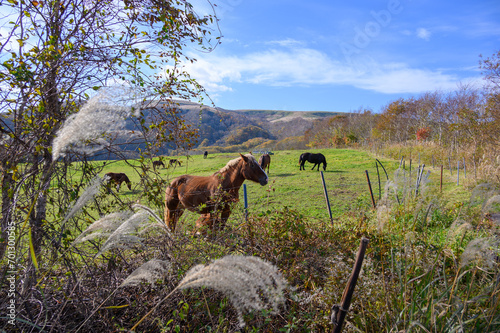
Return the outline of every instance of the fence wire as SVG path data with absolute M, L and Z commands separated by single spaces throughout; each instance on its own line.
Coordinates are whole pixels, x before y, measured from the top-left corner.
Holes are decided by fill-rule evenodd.
M 270 177 L 269 185 L 264 190 L 258 185 L 254 185 L 250 182 L 246 182 L 248 190 L 248 216 L 264 216 L 270 212 L 280 211 L 286 208 L 295 211 L 313 221 L 324 223 L 329 223 L 329 217 L 320 175 L 318 171 L 317 181 L 304 190 L 303 199 L 296 202 L 289 202 L 290 192 L 273 191 L 281 182 L 286 181 L 286 177 Z M 439 172 L 434 169 L 429 170 L 421 166 L 411 170 L 399 168 L 388 168 L 388 181 L 384 172 L 379 171 L 378 176 L 375 167 L 369 170 L 370 182 L 376 202 L 380 202 L 385 197 L 401 204 L 406 198 L 424 194 L 423 192 L 437 193 L 443 186 L 447 187 L 456 185 L 455 181 L 450 181 L 448 176 L 444 175 L 445 179 L 441 185 Z M 343 170 L 338 172 L 324 174 L 329 201 L 333 211 L 334 219 L 347 212 L 368 210 L 372 208 L 368 183 L 364 177 L 364 173 L 352 172 Z M 232 204 L 232 208 L 228 223 L 237 226 L 245 221 L 245 211 L 242 187 L 239 192 L 239 202 Z M 192 212 L 182 214 L 177 224 L 192 224 L 198 219 L 199 215 Z M 217 205 L 222 206 L 221 201 Z

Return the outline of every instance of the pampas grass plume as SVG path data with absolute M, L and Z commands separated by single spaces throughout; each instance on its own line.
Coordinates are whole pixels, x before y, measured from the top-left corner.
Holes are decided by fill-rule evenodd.
M 120 225 L 109 237 L 105 242 L 96 256 L 97 257 L 109 250 L 117 248 L 125 249 L 129 249 L 133 247 L 133 245 L 142 245 L 141 238 L 135 235 L 137 231 L 148 219 L 148 213 L 144 211 L 141 211 L 134 214 Z
M 260 310 L 268 308 L 268 304 L 271 309 L 271 313 L 277 313 L 279 310 L 279 305 L 284 303 L 285 300 L 283 292 L 287 285 L 286 281 L 282 277 L 276 267 L 257 257 L 247 256 L 227 256 L 213 262 L 213 263 L 207 266 L 203 265 L 197 265 L 189 270 L 184 278 L 179 284 L 177 288 L 182 289 L 206 286 L 226 294 L 237 311 L 240 327 L 246 326 L 243 317 L 243 313 L 253 310 Z
M 103 182 L 99 176 L 96 176 L 91 182 L 89 186 L 85 189 L 84 193 L 80 196 L 70 211 L 65 217 L 63 221 L 63 224 L 76 214 L 79 210 L 87 204 L 87 202 L 94 198 L 98 193 Z
M 172 267 L 170 262 L 157 259 L 153 259 L 144 264 L 132 272 L 122 283 L 119 287 L 136 286 L 144 282 L 148 283 L 153 284 L 158 280 L 163 278 L 170 273 L 171 267 Z
M 63 126 L 58 132 L 52 146 L 52 153 L 53 161 L 56 161 L 71 145 L 76 151 L 89 152 L 95 150 L 85 146 L 85 141 L 92 139 L 97 139 L 105 133 L 114 131 L 122 128 L 126 125 L 124 119 L 131 114 L 132 108 L 126 105 L 124 97 L 128 96 L 132 93 L 121 87 L 109 88 L 101 89 L 98 94 L 85 103 L 77 113 L 67 118 Z M 100 140 L 100 146 L 104 145 L 106 141 Z
M 167 299 L 175 292 L 180 289 L 200 287 L 208 287 L 224 293 L 230 300 L 237 312 L 240 327 L 244 327 L 245 323 L 243 317 L 243 313 L 247 311 L 271 308 L 271 313 L 277 313 L 279 310 L 279 305 L 285 303 L 285 298 L 283 293 L 287 286 L 287 282 L 283 278 L 276 267 L 257 257 L 247 256 L 226 256 L 208 265 L 197 265 L 191 268 L 176 288 L 160 301 L 129 330 L 133 331 Z
M 126 211 L 122 212 L 118 212 L 109 214 L 94 222 L 89 226 L 74 240 L 73 244 L 82 243 L 82 242 L 100 237 L 108 237 L 125 221 L 132 215 L 132 211 Z
M 461 267 L 467 266 L 472 263 L 482 267 L 486 267 L 491 268 L 498 264 L 496 262 L 496 258 L 500 255 L 499 240 L 492 236 L 493 237 L 482 238 L 478 238 L 473 240 L 468 244 L 461 257 Z

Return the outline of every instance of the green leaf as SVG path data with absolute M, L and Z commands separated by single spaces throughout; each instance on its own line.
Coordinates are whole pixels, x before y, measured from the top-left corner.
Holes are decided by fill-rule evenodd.
M 32 237 L 31 227 L 30 226 L 28 230 L 29 238 L 29 248 L 33 264 L 38 272 L 39 269 L 33 244 Z
M 109 306 L 103 308 L 105 309 L 119 309 L 124 308 L 129 306 L 129 304 L 124 304 L 126 305 L 114 306 Z

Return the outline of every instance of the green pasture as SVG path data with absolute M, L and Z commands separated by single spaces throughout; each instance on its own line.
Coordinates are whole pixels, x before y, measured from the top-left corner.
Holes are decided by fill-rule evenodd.
M 258 215 L 286 207 L 297 211 L 309 218 L 328 221 L 329 217 L 320 172 L 311 169 L 313 164 L 306 162 L 306 170 L 300 171 L 298 162 L 301 151 L 275 151 L 271 158 L 269 181 L 264 187 L 250 181 L 245 181 L 248 197 L 249 213 Z M 372 204 L 365 170 L 368 171 L 375 201 L 379 202 L 381 194 L 383 197 L 386 178 L 384 171 L 380 165 L 377 173 L 376 158 L 380 161 L 385 168 L 390 180 L 394 177 L 394 172 L 399 166 L 399 161 L 372 155 L 365 151 L 346 149 L 321 149 L 307 151 L 312 152 L 319 152 L 325 155 L 328 165 L 324 175 L 333 219 L 350 212 L 355 213 L 370 210 Z M 164 210 L 158 202 L 163 202 L 164 187 L 177 176 L 184 174 L 207 176 L 212 174 L 224 166 L 230 160 L 239 156 L 237 152 L 212 154 L 205 159 L 200 155 L 187 156 L 161 157 L 167 167 L 153 169 L 150 160 L 143 161 L 143 167 L 139 168 L 140 163 L 136 161 L 113 161 L 97 162 L 103 164 L 101 176 L 108 172 L 125 172 L 133 183 L 131 192 L 123 183 L 117 195 L 123 202 L 139 202 L 149 205 L 153 204 L 143 196 L 141 177 L 147 176 L 159 180 L 158 199 L 155 207 L 161 216 Z M 445 172 L 444 179 L 443 192 L 454 196 L 458 199 L 466 199 L 468 195 L 463 185 L 456 186 L 456 178 Z M 427 190 L 439 195 L 440 175 L 439 168 L 431 169 L 430 180 L 427 184 Z M 405 173 L 410 190 L 415 186 L 417 174 L 414 164 L 411 174 L 407 164 Z M 240 202 L 233 208 L 233 219 L 243 214 L 243 188 L 240 188 Z M 183 166 L 170 167 L 167 162 L 174 158 L 180 160 Z M 192 213 L 185 213 L 182 219 L 195 220 L 196 216 Z M 428 171 L 426 166 L 424 174 Z
M 239 156 L 239 152 L 189 156 L 157 157 L 153 159 L 93 161 L 83 166 L 75 163 L 69 166 L 68 179 L 54 179 L 52 193 L 57 200 L 58 186 L 65 180 L 70 193 L 61 193 L 77 200 L 96 173 L 103 177 L 106 172 L 126 172 L 132 183 L 131 191 L 123 183 L 119 191 L 103 187 L 67 225 L 62 221 L 71 207 L 58 207 L 55 201 L 49 208 L 54 222 L 48 225 L 75 258 L 68 270 L 61 259 L 53 264 L 47 288 L 62 300 L 71 297 L 59 291 L 78 266 L 87 275 L 82 286 L 89 286 L 84 295 L 96 304 L 105 304 L 111 314 L 91 308 L 94 317 L 112 326 L 127 330 L 154 307 L 159 295 L 168 295 L 190 267 L 232 254 L 257 256 L 276 265 L 293 288 L 295 295 L 317 295 L 319 302 L 290 301 L 282 315 L 270 317 L 268 313 L 245 315 L 253 331 L 285 331 L 294 332 L 321 332 L 332 326 L 329 320 L 332 306 L 341 300 L 361 236 L 371 239 L 348 319 L 358 331 L 409 331 L 415 321 L 435 332 L 459 331 L 448 327 L 477 327 L 477 332 L 500 327 L 497 318 L 498 298 L 498 277 L 477 266 L 461 266 L 461 257 L 470 241 L 490 237 L 489 222 L 467 203 L 471 193 L 472 179 L 460 178 L 460 185 L 456 185 L 456 173 L 443 173 L 443 190 L 440 192 L 440 168 L 425 168 L 423 173 L 432 172 L 417 196 L 415 189 L 417 170 L 399 170 L 399 160 L 377 156 L 365 151 L 345 149 L 307 150 L 324 154 L 328 163 L 324 176 L 333 218 L 330 224 L 320 172 L 311 169 L 313 164 L 306 162 L 306 170 L 300 171 L 298 161 L 302 151 L 275 151 L 271 158 L 269 182 L 265 187 L 247 180 L 250 223 L 245 223 L 243 189 L 240 189 L 240 202 L 234 205 L 227 228 L 204 237 L 194 234 L 197 215 L 186 211 L 175 230 L 173 247 L 166 241 L 165 232 L 145 227 L 134 231 L 142 237 L 141 244 L 116 242 L 117 246 L 97 257 L 94 255 L 113 237 L 107 235 L 70 246 L 78 235 L 101 216 L 129 209 L 134 202 L 147 206 L 163 217 L 164 191 L 170 181 L 181 174 L 211 175 Z M 207 289 L 178 293 L 165 301 L 162 315 L 149 318 L 142 325 L 155 328 L 140 331 L 174 331 L 173 326 L 186 330 L 229 331 L 235 316 L 228 309 L 228 302 Z M 167 278 L 162 287 L 137 290 L 118 287 L 133 270 L 153 258 L 166 258 L 175 264 L 175 274 Z M 382 166 L 376 167 L 376 159 L 381 162 L 394 186 L 388 200 L 383 199 L 387 181 Z M 367 170 L 378 209 L 373 210 L 366 174 Z M 179 304 L 189 305 L 189 321 L 179 315 Z M 167 167 L 153 169 L 152 162 L 160 158 Z M 38 256 L 39 262 L 49 262 L 52 254 Z M 182 166 L 169 166 L 169 159 L 181 160 Z M 82 317 L 70 325 L 80 325 L 86 317 Z

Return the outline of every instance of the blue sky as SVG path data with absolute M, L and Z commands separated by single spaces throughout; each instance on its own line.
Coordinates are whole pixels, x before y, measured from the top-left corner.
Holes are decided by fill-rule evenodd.
M 376 112 L 393 100 L 403 97 L 416 96 L 427 91 L 448 91 L 456 89 L 460 84 L 481 85 L 480 54 L 488 57 L 500 49 L 500 4 L 499 0 L 489 1 L 388 0 L 384 1 L 272 0 L 214 0 L 222 34 L 222 43 L 212 52 L 207 54 L 190 49 L 189 54 L 199 60 L 193 65 L 186 65 L 186 70 L 205 87 L 217 106 L 229 109 L 269 109 L 299 111 L 352 111 L 361 108 L 370 108 Z M 195 9 L 202 15 L 211 10 L 204 0 L 194 0 Z

